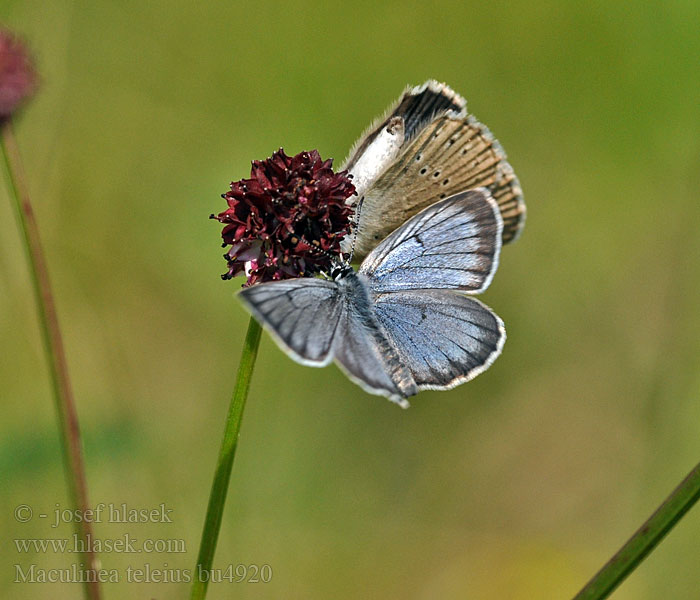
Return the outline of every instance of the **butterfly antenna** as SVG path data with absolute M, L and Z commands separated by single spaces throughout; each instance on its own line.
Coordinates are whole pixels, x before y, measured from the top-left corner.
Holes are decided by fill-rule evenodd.
M 355 249 L 359 228 L 362 208 L 365 196 L 363 195 L 360 200 L 357 207 L 355 225 L 353 234 L 353 238 L 349 257 L 348 264 L 351 264 L 354 256 Z

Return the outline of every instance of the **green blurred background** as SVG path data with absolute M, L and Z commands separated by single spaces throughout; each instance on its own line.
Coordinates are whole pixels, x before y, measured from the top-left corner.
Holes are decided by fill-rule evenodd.
M 340 163 L 358 134 L 408 85 L 437 77 L 468 98 L 469 109 L 500 138 L 522 183 L 529 211 L 524 236 L 503 251 L 499 273 L 483 298 L 505 321 L 509 336 L 503 355 L 485 375 L 450 392 L 420 394 L 407 412 L 352 385 L 334 366 L 319 371 L 296 365 L 264 336 L 244 423 L 215 565 L 271 564 L 271 584 L 212 584 L 209 598 L 392 598 L 557 599 L 571 597 L 663 499 L 700 457 L 700 214 L 699 3 L 695 0 L 662 3 L 517 1 L 505 3 L 145 2 L 0 0 L 2 22 L 24 34 L 34 50 L 42 76 L 42 90 L 17 127 L 56 294 L 82 423 L 92 502 L 173 508 L 174 524 L 95 525 L 97 537 L 183 538 L 187 553 L 102 554 L 103 568 L 144 567 L 189 570 L 194 564 L 214 465 L 248 316 L 233 296 L 241 281 L 224 282 L 218 224 L 206 218 L 221 209 L 229 181 L 247 176 L 251 159 L 265 158 L 282 145 L 289 153 L 314 148 Z M 67 503 L 52 401 L 23 249 L 4 184 L 0 192 L 0 377 L 3 414 L 0 426 L 2 598 L 77 598 L 76 586 L 13 584 L 15 562 L 63 569 L 76 560 L 68 554 L 18 555 L 10 539 L 69 536 L 70 526 L 53 529 L 43 520 L 17 524 L 12 509 L 23 502 L 44 513 Z M 613 597 L 621 599 L 699 598 L 700 510 L 694 510 Z M 107 584 L 105 598 L 188 598 L 187 584 Z

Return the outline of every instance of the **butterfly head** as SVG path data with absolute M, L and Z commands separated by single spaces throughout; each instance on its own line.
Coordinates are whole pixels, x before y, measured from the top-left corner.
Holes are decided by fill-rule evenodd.
M 332 268 L 330 272 L 330 278 L 336 281 L 345 277 L 349 274 L 353 272 L 352 266 L 348 263 L 342 262 L 337 262 Z

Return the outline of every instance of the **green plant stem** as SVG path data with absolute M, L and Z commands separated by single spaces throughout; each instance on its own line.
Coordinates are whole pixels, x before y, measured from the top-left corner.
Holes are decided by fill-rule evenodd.
M 228 412 L 225 428 L 210 495 L 193 582 L 191 593 L 191 600 L 201 600 L 205 598 L 218 538 L 232 469 L 239 436 L 240 427 L 261 336 L 261 327 L 251 316 L 245 340 L 235 386 Z
M 638 567 L 646 557 L 685 514 L 700 499 L 700 464 L 698 464 L 652 515 L 627 542 L 589 582 L 575 597 L 574 600 L 601 600 L 608 597 L 633 570 Z
M 10 118 L 1 122 L 0 142 L 8 176 L 10 195 L 14 203 L 28 258 L 46 355 L 50 370 L 58 420 L 58 424 L 71 505 L 84 513 L 88 508 L 87 487 L 78 420 L 64 349 L 47 267 L 40 240 L 39 232 L 32 208 L 17 144 L 14 135 Z M 84 541 L 87 550 L 82 556 L 86 569 L 86 579 L 95 580 L 89 573 L 99 568 L 97 557 L 87 542 L 93 538 L 90 522 L 74 520 L 77 537 Z M 84 596 L 89 600 L 97 600 L 101 597 L 99 583 L 87 580 L 84 585 Z

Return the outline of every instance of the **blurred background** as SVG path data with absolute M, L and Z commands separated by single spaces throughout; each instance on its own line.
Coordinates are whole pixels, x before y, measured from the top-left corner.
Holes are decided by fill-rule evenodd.
M 524 189 L 529 218 L 522 239 L 503 250 L 500 271 L 483 299 L 504 319 L 509 336 L 502 356 L 484 375 L 452 391 L 421 393 L 407 411 L 362 392 L 333 366 L 319 371 L 294 364 L 264 335 L 244 421 L 215 565 L 271 564 L 271 583 L 211 585 L 209 598 L 391 598 L 558 599 L 572 597 L 700 459 L 700 217 L 699 4 L 694 0 L 662 3 L 517 1 L 505 3 L 305 2 L 145 2 L 0 0 L 0 21 L 22 34 L 33 48 L 42 78 L 41 91 L 16 125 L 57 298 L 84 436 L 91 503 L 172 508 L 173 524 L 95 524 L 97 538 L 183 538 L 186 553 L 102 554 L 103 568 L 120 570 L 122 582 L 104 586 L 106 599 L 187 599 L 188 584 L 126 583 L 126 568 L 192 569 L 248 316 L 233 295 L 242 281 L 221 282 L 220 225 L 207 219 L 226 205 L 219 195 L 249 172 L 249 160 L 265 158 L 281 146 L 290 153 L 316 148 L 339 165 L 362 130 L 410 84 L 439 78 L 467 98 L 470 112 L 492 129 L 507 151 Z M 75 559 L 63 554 L 19 555 L 10 538 L 69 537 L 71 526 L 15 522 L 12 508 L 23 502 L 42 512 L 68 506 L 52 401 L 23 248 L 3 180 L 0 192 L 0 390 L 3 410 L 0 431 L 2 598 L 78 598 L 75 585 L 13 584 L 16 563 L 66 569 Z M 697 598 L 700 510 L 696 508 L 612 597 L 618 599 Z

